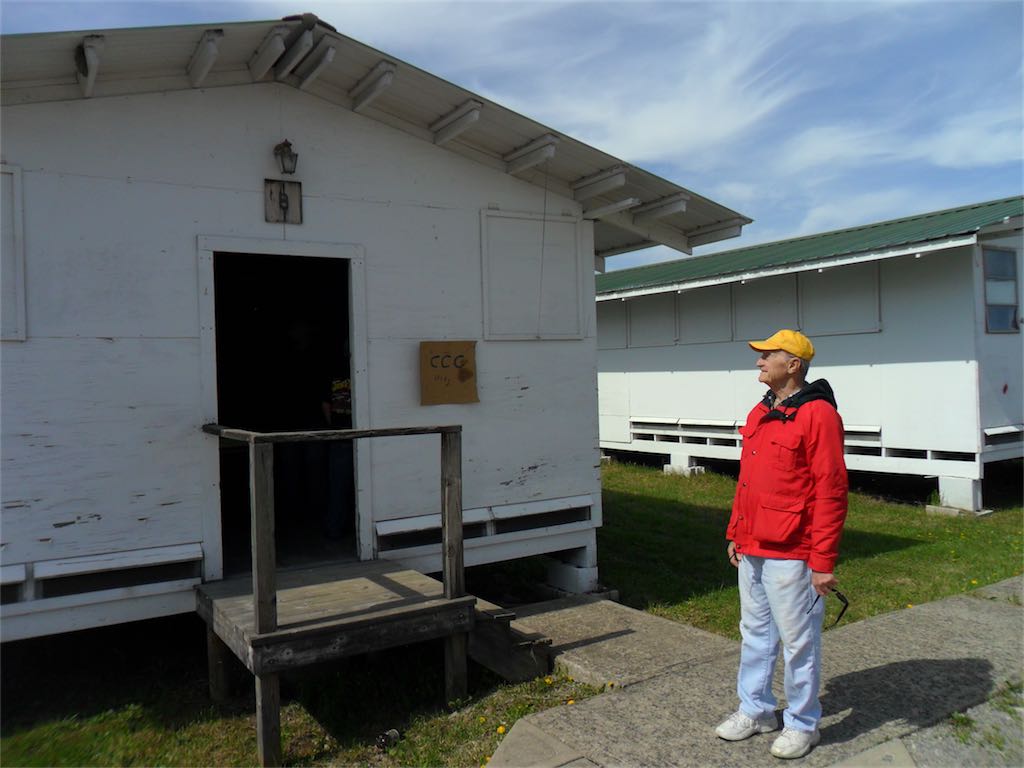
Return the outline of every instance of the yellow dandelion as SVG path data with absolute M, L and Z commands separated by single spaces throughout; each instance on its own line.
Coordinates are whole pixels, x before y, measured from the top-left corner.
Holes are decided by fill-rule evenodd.
M 504 725 L 499 725 L 496 730 L 498 734 L 503 734 L 507 731 Z
M 914 607 L 913 604 L 907 604 L 906 608 L 912 608 Z
M 976 579 L 971 579 L 970 583 L 973 585 L 977 585 L 978 584 L 978 580 Z
M 479 716 L 479 722 L 482 723 L 486 722 L 486 717 L 484 716 Z
M 545 676 L 544 681 L 547 685 L 551 685 L 553 682 L 553 678 L 550 676 Z
M 570 699 L 566 701 L 568 705 L 572 705 L 575 704 L 575 700 L 574 699 Z

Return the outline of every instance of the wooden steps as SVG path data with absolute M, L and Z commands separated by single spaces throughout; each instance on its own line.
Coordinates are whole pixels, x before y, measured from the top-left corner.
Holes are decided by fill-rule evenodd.
M 476 620 L 469 637 L 468 652 L 473 660 L 511 681 L 519 682 L 533 679 L 550 673 L 552 668 L 551 639 L 517 620 L 514 612 L 477 597 L 476 606 Z

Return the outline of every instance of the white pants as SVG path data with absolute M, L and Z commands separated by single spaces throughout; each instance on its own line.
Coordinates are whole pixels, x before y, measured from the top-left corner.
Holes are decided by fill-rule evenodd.
M 767 558 L 743 555 L 739 565 L 739 587 L 741 602 L 741 657 L 737 687 L 741 710 L 752 718 L 762 718 L 775 710 L 777 702 L 772 692 L 772 680 L 781 641 L 785 665 L 784 686 L 787 704 L 783 717 L 785 727 L 803 731 L 815 731 L 820 720 L 821 708 L 818 696 L 821 677 L 821 635 L 825 599 L 814 601 L 817 596 L 811 584 L 811 571 L 805 561 Z

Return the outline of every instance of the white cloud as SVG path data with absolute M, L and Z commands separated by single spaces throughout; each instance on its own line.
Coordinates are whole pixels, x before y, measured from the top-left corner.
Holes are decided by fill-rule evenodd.
M 911 150 L 912 154 L 937 166 L 949 168 L 966 169 L 1014 162 L 1020 163 L 1024 154 L 1021 103 L 1008 100 L 1004 106 L 953 115 L 945 120 L 937 131 L 922 138 Z
M 784 144 L 775 165 L 775 173 L 789 175 L 815 173 L 819 179 L 873 164 L 919 161 L 942 168 L 965 169 L 1022 162 L 1022 122 L 1020 105 L 1011 102 L 1000 107 L 979 109 L 939 118 L 934 128 L 924 129 L 898 122 L 863 125 L 849 123 L 813 126 Z M 971 110 L 967 103 L 963 109 Z
M 873 223 L 885 220 L 918 214 L 953 206 L 962 201 L 952 190 L 939 190 L 927 191 L 919 188 L 902 187 L 864 193 L 840 194 L 811 206 L 791 236 L 811 234 Z

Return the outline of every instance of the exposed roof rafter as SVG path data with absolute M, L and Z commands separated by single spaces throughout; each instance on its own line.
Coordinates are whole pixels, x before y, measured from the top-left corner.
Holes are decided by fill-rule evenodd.
M 191 84 L 194 89 L 200 87 L 218 57 L 218 43 L 223 34 L 222 29 L 210 29 L 203 33 L 191 58 L 186 70 Z
M 634 216 L 633 221 L 637 224 L 643 224 L 672 214 L 685 212 L 690 196 L 682 191 L 656 200 L 639 207 L 633 211 Z
M 738 226 L 742 226 L 749 222 L 749 219 L 742 217 L 735 217 L 716 222 L 699 227 L 686 230 L 686 234 L 692 238 L 719 231 L 725 229 L 729 229 Z
M 636 216 L 630 212 L 620 212 L 603 217 L 603 221 L 641 236 L 645 239 L 666 245 L 680 251 L 688 254 L 692 253 L 691 245 L 686 235 L 676 228 L 651 220 L 640 222 L 636 222 Z
M 313 31 L 306 28 L 288 48 L 275 65 L 275 79 L 280 80 L 285 78 L 313 48 Z
M 583 216 L 587 219 L 601 219 L 613 214 L 636 207 L 641 203 L 640 199 L 635 197 L 629 197 L 615 202 L 591 208 L 584 209 Z
M 479 119 L 483 105 L 479 100 L 469 99 L 453 110 L 430 125 L 429 130 L 434 133 L 434 143 L 440 146 L 455 138 L 466 130 Z
M 348 94 L 352 100 L 352 110 L 357 112 L 366 107 L 391 85 L 397 66 L 394 62 L 386 60 L 381 60 L 358 82 Z
M 285 39 L 290 29 L 286 26 L 275 26 L 268 33 L 256 50 L 248 63 L 248 69 L 253 80 L 259 80 L 263 78 L 279 58 L 284 54 L 286 49 Z
M 90 35 L 84 37 L 81 44 L 76 48 L 75 59 L 78 80 L 85 98 L 90 98 L 93 93 L 100 64 L 101 55 L 104 45 L 104 36 Z
M 594 174 L 580 179 L 570 185 L 573 192 L 573 200 L 580 201 L 588 199 L 625 185 L 626 181 L 626 169 L 624 165 L 617 165 Z
M 689 242 L 694 247 L 711 243 L 739 236 L 742 231 L 742 224 L 737 223 L 731 226 L 720 228 L 697 235 L 688 235 Z
M 596 251 L 594 255 L 598 258 L 604 259 L 625 253 L 633 252 L 654 246 L 659 243 L 644 239 L 638 241 L 608 248 Z
M 556 147 L 560 140 L 558 136 L 549 133 L 539 137 L 520 147 L 502 156 L 502 160 L 506 162 L 506 173 L 514 174 L 533 167 L 540 164 L 554 156 Z
M 324 35 L 310 54 L 301 63 L 293 72 L 300 80 L 299 86 L 300 90 L 304 90 L 331 64 L 336 54 L 336 39 L 330 36 Z

